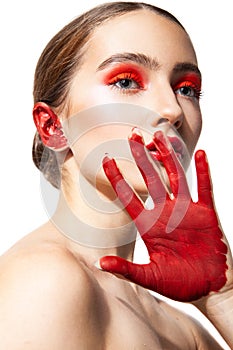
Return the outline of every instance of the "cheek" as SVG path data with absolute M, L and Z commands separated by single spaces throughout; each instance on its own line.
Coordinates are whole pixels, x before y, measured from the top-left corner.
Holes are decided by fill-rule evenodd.
M 102 161 L 106 154 L 116 159 L 118 165 L 123 175 L 139 193 L 143 194 L 147 193 L 146 187 L 139 170 L 136 165 L 132 157 L 128 141 L 128 136 L 131 130 L 131 126 L 117 125 L 112 125 L 108 126 L 102 126 L 89 131 L 80 137 L 72 146 L 72 150 L 76 163 L 81 174 L 93 185 L 99 188 L 103 184 L 107 184 L 109 187 L 109 183 L 103 170 Z
M 130 151 L 128 140 L 128 136 L 130 132 L 131 127 L 127 125 L 114 125 L 110 124 L 105 126 L 99 126 L 88 130 L 76 140 L 71 147 L 77 164 L 80 170 L 85 176 L 94 178 L 99 172 L 102 167 L 102 161 L 107 152 L 111 157 L 118 159 L 128 159 L 132 157 Z
M 96 73 L 86 67 L 84 67 L 81 71 L 78 72 L 71 84 L 69 92 L 69 106 L 70 104 L 69 112 L 69 116 L 75 115 L 79 112 L 98 105 L 106 103 L 105 101 L 107 97 L 105 92 L 103 91 L 103 87 L 98 80 L 93 78 Z
M 117 100 L 116 95 L 113 94 L 111 90 L 108 86 L 104 86 L 102 82 L 97 79 L 93 79 L 92 77 L 86 76 L 80 73 L 75 79 L 71 87 L 69 94 L 70 113 L 68 114 L 71 116 L 81 111 L 86 110 L 93 107 L 110 103 L 122 102 Z M 82 82 L 82 84 L 79 83 Z
M 189 151 L 191 156 L 192 156 L 200 135 L 202 127 L 202 118 L 200 109 L 199 107 L 197 108 L 190 108 L 186 111 L 182 126 L 180 130 L 179 130 L 182 137 Z
M 108 103 L 108 98 L 107 94 L 103 91 L 103 88 L 97 87 L 93 87 L 91 88 L 85 89 L 85 91 L 77 93 L 76 96 L 78 97 L 72 96 L 72 102 L 71 104 L 72 106 L 70 115 L 73 115 L 81 111 L 100 105 Z

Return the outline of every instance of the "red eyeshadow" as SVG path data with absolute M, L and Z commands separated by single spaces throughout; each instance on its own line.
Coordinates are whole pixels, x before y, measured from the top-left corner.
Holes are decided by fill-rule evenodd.
M 174 84 L 175 88 L 179 88 L 179 85 L 184 84 L 184 83 L 191 84 L 198 88 L 199 89 L 201 89 L 201 78 L 196 74 L 189 73 L 184 75 L 180 78 L 179 77 L 178 81 Z
M 105 85 L 109 85 L 118 77 L 124 79 L 124 74 L 130 74 L 132 78 L 136 80 L 142 87 L 143 88 L 147 84 L 148 80 L 146 76 L 145 72 L 142 71 L 142 69 L 132 64 L 125 64 L 125 63 L 113 67 L 106 73 L 103 79 L 103 81 Z

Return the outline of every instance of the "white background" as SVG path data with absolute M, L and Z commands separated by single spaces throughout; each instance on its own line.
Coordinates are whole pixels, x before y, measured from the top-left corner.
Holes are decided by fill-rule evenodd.
M 20 238 L 40 225 L 47 220 L 40 194 L 40 176 L 31 159 L 31 147 L 35 130 L 32 120 L 31 110 L 33 106 L 32 93 L 33 76 L 36 63 L 42 50 L 53 35 L 67 23 L 82 12 L 102 2 L 91 0 L 82 3 L 76 0 L 54 1 L 44 0 L 36 1 L 20 0 L 10 0 L 1 5 L 0 12 L 0 53 L 1 70 L 0 81 L 0 146 L 1 158 L 0 179 L 1 189 L 0 196 L 2 205 L 1 209 L 0 254 Z M 199 65 L 203 75 L 203 88 L 204 94 L 201 100 L 204 122 L 202 135 L 197 148 L 204 148 L 207 152 L 211 168 L 216 204 L 223 228 L 230 243 L 233 248 L 232 215 L 232 203 L 233 197 L 232 180 L 232 169 L 233 91 L 232 87 L 233 79 L 232 64 L 233 60 L 232 39 L 232 1 L 228 0 L 218 1 L 155 0 L 150 0 L 151 3 L 172 12 L 182 23 L 190 35 L 196 49 Z

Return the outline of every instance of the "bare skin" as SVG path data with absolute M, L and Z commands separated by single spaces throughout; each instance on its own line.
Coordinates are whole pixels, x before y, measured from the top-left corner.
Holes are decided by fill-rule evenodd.
M 126 139 L 132 127 L 114 128 L 108 125 L 94 133 L 87 133 L 82 141 L 73 145 L 65 164 L 70 176 L 62 186 L 67 199 L 60 199 L 55 215 L 66 222 L 63 209 L 66 201 L 74 213 L 84 222 L 93 226 L 105 228 L 114 242 L 114 248 L 97 249 L 86 246 L 73 241 L 68 238 L 53 225 L 55 218 L 21 240 L 0 258 L 0 336 L 2 349 L 15 350 L 78 350 L 158 349 L 221 349 L 214 339 L 194 320 L 163 302 L 157 300 L 146 290 L 115 275 L 102 271 L 95 267 L 95 263 L 101 256 L 114 254 L 132 261 L 134 252 L 134 240 L 123 247 L 121 243 L 125 236 L 135 237 L 135 228 L 126 212 L 117 210 L 114 215 L 104 214 L 87 205 L 82 195 L 79 180 L 84 181 L 90 193 L 97 193 L 111 202 L 113 198 L 113 191 L 103 171 L 98 173 L 95 184 L 87 180 L 87 174 L 95 177 L 96 171 L 91 165 L 87 172 L 81 173 L 79 166 L 90 151 L 105 141 L 107 136 L 110 140 L 121 138 Z M 182 28 L 167 19 L 149 12 L 142 11 L 117 18 L 100 26 L 87 45 L 84 63 L 73 79 L 67 104 L 69 111 L 63 110 L 60 117 L 65 119 L 83 110 L 100 104 L 117 103 L 129 103 L 141 106 L 156 112 L 175 126 L 192 154 L 201 131 L 201 114 L 198 99 L 185 93 L 179 87 L 180 77 L 196 73 L 187 67 L 197 67 L 196 56 L 189 38 Z M 145 66 L 141 63 L 126 61 L 141 71 L 145 81 L 143 89 L 133 83 L 133 88 L 126 92 L 119 84 L 113 87 L 105 83 L 106 75 L 113 65 L 103 67 L 103 62 L 117 54 L 125 59 L 125 53 L 143 55 L 154 64 Z M 142 198 L 147 192 L 144 182 L 139 178 L 136 165 L 130 164 L 127 169 L 121 160 L 118 165 L 123 167 L 127 176 L 137 192 Z M 76 231 L 84 238 L 88 233 L 75 226 Z M 151 126 L 152 130 L 158 121 L 154 119 Z M 113 236 L 113 228 L 117 228 L 118 234 Z M 143 136 L 147 139 L 151 136 L 145 132 Z M 108 243 L 103 241 L 102 246 L 107 247 Z M 113 66 L 118 66 L 120 62 L 114 62 Z M 221 311 L 224 303 L 220 300 Z M 231 334 L 229 325 L 227 336 Z M 121 228 L 127 225 L 127 230 Z
M 0 278 L 1 290 L 0 294 L 1 306 L 0 328 L 1 346 L 5 349 L 28 349 L 33 350 L 40 349 L 47 350 L 106 349 L 116 350 L 120 349 L 222 349 L 212 337 L 193 319 L 165 303 L 154 298 L 147 290 L 113 275 L 99 270 L 85 260 L 81 254 L 74 253 L 70 247 L 70 241 L 60 234 L 51 223 L 47 223 L 20 241 L 2 256 L 0 266 Z M 14 331 L 14 338 L 9 331 L 9 324 Z

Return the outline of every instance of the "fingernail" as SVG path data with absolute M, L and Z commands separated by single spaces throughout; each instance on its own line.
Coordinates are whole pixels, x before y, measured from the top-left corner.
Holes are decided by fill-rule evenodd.
M 94 264 L 95 267 L 100 270 L 103 271 L 103 269 L 101 268 L 99 260 L 97 260 Z
M 139 129 L 136 127 L 134 127 L 131 132 L 128 138 L 129 138 L 129 140 L 137 141 L 141 143 L 143 142 L 143 137 L 141 132 L 140 129 Z
M 112 160 L 112 157 L 107 153 L 105 153 L 105 156 L 103 158 L 103 163 L 107 163 L 107 162 Z
M 136 133 L 138 135 L 142 136 L 142 134 L 139 128 L 138 127 L 134 127 L 132 130 L 132 133 Z

